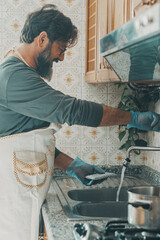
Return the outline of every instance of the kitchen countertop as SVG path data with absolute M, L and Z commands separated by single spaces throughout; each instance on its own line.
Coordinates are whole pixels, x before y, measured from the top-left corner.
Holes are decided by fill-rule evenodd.
M 51 184 L 45 203 L 43 204 L 42 211 L 44 221 L 48 238 L 48 240 L 57 240 L 74 239 L 72 235 L 72 233 L 74 222 L 70 222 L 70 223 L 67 222 L 67 218 L 64 213 L 59 201 L 57 197 L 54 189 L 52 184 Z
M 82 223 L 87 221 L 81 221 L 77 220 L 73 221 L 68 221 L 53 186 L 54 178 L 53 179 L 50 188 L 45 201 L 42 208 L 42 212 L 45 225 L 48 238 L 48 240 L 73 240 L 75 239 L 73 233 L 74 225 L 77 223 L 81 222 Z M 127 170 L 127 175 L 131 175 L 136 177 L 141 176 L 142 179 L 145 179 L 145 183 L 146 182 L 153 185 L 160 185 L 160 173 L 147 167 L 143 166 L 132 166 L 131 168 Z M 98 226 L 103 227 L 107 224 L 105 218 L 104 220 L 88 221 L 90 223 L 94 224 Z M 115 173 L 120 173 L 122 169 L 118 166 L 115 167 L 113 166 L 108 170 Z M 62 172 L 63 173 L 59 172 L 54 177 L 59 176 L 65 174 Z
M 87 221 L 67 221 L 67 218 L 64 212 L 54 189 L 52 183 L 49 190 L 49 191 L 47 195 L 45 203 L 43 204 L 42 211 L 44 221 L 48 238 L 48 240 L 74 240 L 73 232 L 74 224 L 81 222 L 82 223 Z M 95 224 L 98 226 L 105 226 L 106 222 L 105 220 L 100 220 L 102 221 L 89 221 L 87 222 Z M 51 180 L 54 181 L 54 180 L 55 179 Z

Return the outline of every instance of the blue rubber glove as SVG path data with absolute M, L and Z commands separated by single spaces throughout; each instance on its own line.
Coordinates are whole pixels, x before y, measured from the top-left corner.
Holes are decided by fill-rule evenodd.
M 90 185 L 96 184 L 101 182 L 103 181 L 97 180 L 98 181 L 86 179 L 85 176 L 97 173 L 104 173 L 106 172 L 102 169 L 96 166 L 88 164 L 81 160 L 80 158 L 76 157 L 71 163 L 68 168 L 67 167 L 66 173 L 77 179 L 83 184 L 87 186 L 92 186 Z
M 131 121 L 127 126 L 128 128 L 132 128 L 133 127 L 141 130 L 148 131 L 155 131 L 159 132 L 160 130 L 160 114 L 158 114 L 154 112 L 135 112 L 131 111 Z

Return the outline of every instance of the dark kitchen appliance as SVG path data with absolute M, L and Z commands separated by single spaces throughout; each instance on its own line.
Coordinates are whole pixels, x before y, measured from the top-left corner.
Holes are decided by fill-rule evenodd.
M 155 231 L 149 230 L 145 230 L 141 228 L 137 228 L 126 221 L 111 221 L 106 224 L 106 225 L 104 229 L 100 228 L 95 225 L 86 223 L 82 224 L 75 224 L 73 233 L 76 240 L 153 240 L 160 239 L 160 230 L 153 230 Z
M 121 82 L 138 83 L 158 84 L 160 80 L 160 3 L 157 3 L 149 9 L 142 14 L 134 18 L 116 30 L 107 35 L 100 40 L 100 50 L 101 56 L 103 56 L 110 65 L 117 75 L 121 81 Z

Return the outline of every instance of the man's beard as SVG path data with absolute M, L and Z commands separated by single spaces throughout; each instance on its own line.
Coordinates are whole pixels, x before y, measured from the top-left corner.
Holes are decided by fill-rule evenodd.
M 40 53 L 37 57 L 37 71 L 40 76 L 43 77 L 49 81 L 51 81 L 53 70 L 52 68 L 54 60 L 56 62 L 60 61 L 59 60 L 58 58 L 50 60 L 51 50 L 52 43 L 49 43 L 44 51 Z

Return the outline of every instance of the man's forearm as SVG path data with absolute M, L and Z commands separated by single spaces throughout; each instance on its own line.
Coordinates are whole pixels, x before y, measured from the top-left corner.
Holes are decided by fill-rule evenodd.
M 71 163 L 74 159 L 63 153 L 61 153 L 56 157 L 54 165 L 55 167 L 60 169 L 66 171 L 66 170 Z
M 106 106 L 103 105 L 103 116 L 101 122 L 99 126 L 106 126 L 119 125 L 123 125 L 123 124 L 125 125 L 130 123 L 131 119 L 131 113 L 129 112 L 124 111 L 114 108 Z

